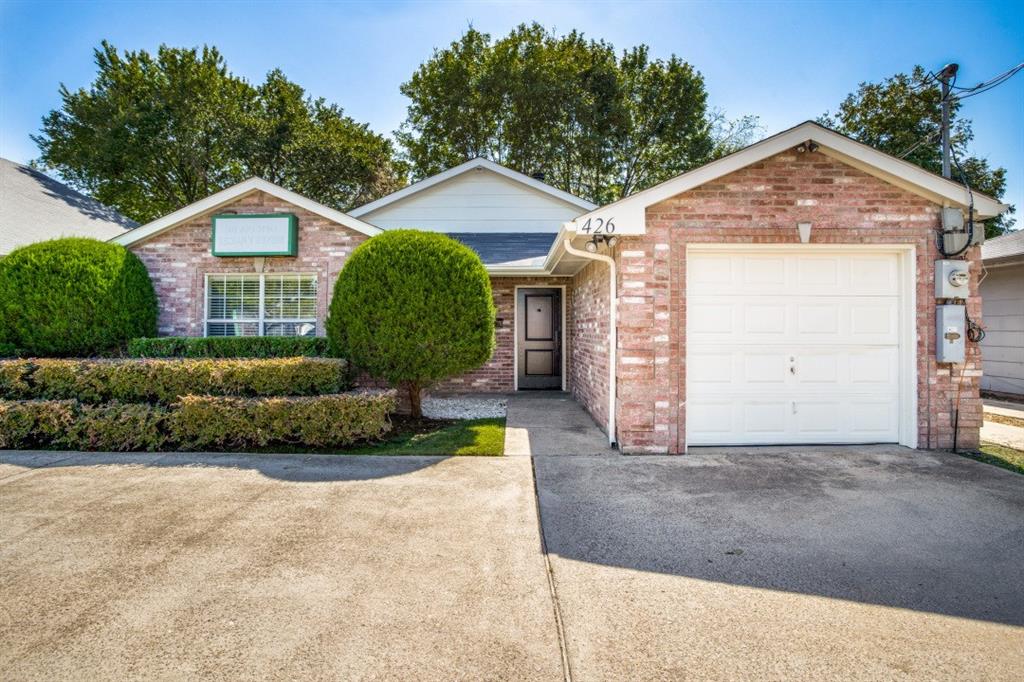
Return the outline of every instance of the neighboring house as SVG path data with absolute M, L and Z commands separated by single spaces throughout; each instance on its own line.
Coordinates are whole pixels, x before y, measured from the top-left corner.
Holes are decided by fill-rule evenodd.
M 983 302 L 983 322 L 986 332 L 981 344 L 984 370 L 981 388 L 987 391 L 1024 397 L 1024 230 L 1019 230 L 987 241 L 981 248 L 981 256 L 985 271 L 979 287 Z
M 108 240 L 138 225 L 137 223 L 123 216 L 116 211 L 27 166 L 0 158 L 0 257 L 25 244 L 66 236 L 88 237 L 104 240 Z
M 490 272 L 498 312 L 496 352 L 484 367 L 443 384 L 440 390 L 489 391 L 555 388 L 568 389 L 625 452 L 677 452 L 691 445 L 727 444 L 892 442 L 914 447 L 947 447 L 952 444 L 954 397 L 960 396 L 959 442 L 966 447 L 978 442 L 980 355 L 971 345 L 965 366 L 938 365 L 935 360 L 934 260 L 941 207 L 969 207 L 966 188 L 809 122 L 600 209 L 527 176 L 486 161 L 474 160 L 344 214 L 259 179 L 248 180 L 115 239 L 139 255 L 150 270 L 160 301 L 160 333 L 176 335 L 322 333 L 332 285 L 353 248 L 381 230 L 400 227 L 445 231 L 477 250 Z M 993 218 L 1006 208 L 992 199 L 974 194 L 975 220 Z M 978 317 L 977 268 L 972 268 L 970 315 Z

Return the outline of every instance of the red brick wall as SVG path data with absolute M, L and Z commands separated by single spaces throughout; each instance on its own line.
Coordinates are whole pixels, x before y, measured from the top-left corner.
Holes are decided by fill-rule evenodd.
M 297 216 L 299 229 L 297 257 L 265 257 L 263 273 L 316 273 L 318 283 L 318 309 L 317 334 L 324 335 L 324 323 L 334 283 L 347 257 L 367 236 L 263 192 L 254 192 L 216 210 L 197 217 L 130 248 L 137 254 L 149 270 L 158 297 L 159 311 L 158 330 L 161 335 L 188 336 L 204 336 L 204 275 L 212 273 L 256 273 L 256 259 L 249 257 L 216 257 L 211 255 L 211 215 L 230 211 L 241 213 L 293 213 Z
M 940 223 L 938 205 L 821 154 L 788 152 L 753 165 L 647 209 L 647 235 L 623 240 L 614 253 L 620 268 L 620 315 L 618 377 L 618 441 L 627 452 L 682 452 L 685 447 L 685 272 L 687 243 L 798 243 L 797 222 L 812 222 L 811 242 L 834 244 L 877 243 L 912 244 L 917 248 L 917 286 L 918 426 L 920 447 L 943 448 L 952 445 L 952 404 L 957 392 L 960 367 L 939 366 L 934 359 L 934 316 L 933 263 L 938 257 L 934 234 Z M 979 394 L 980 352 L 975 344 L 968 344 L 968 357 L 961 388 L 959 444 L 970 447 L 978 443 L 981 414 Z M 980 299 L 977 295 L 977 249 L 971 249 L 973 279 L 967 314 L 980 321 Z
M 569 364 L 570 386 L 573 396 L 591 415 L 602 428 L 606 427 L 608 414 L 608 383 L 609 275 L 609 265 L 599 262 L 591 262 L 572 279 L 572 310 L 574 324 L 569 331 L 573 352 Z
M 562 350 L 566 355 L 566 367 L 568 373 L 574 364 L 572 331 L 574 327 L 573 314 L 573 292 L 570 278 L 560 277 L 491 277 L 491 283 L 498 319 L 503 322 L 496 329 L 496 348 L 491 360 L 479 369 L 449 380 L 431 388 L 435 392 L 510 392 L 514 391 L 515 287 L 530 286 L 539 287 L 566 286 L 564 307 L 566 311 L 565 329 L 567 342 Z

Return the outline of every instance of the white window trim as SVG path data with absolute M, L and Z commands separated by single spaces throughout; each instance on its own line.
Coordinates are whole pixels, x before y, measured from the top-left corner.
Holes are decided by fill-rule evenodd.
M 244 323 L 256 323 L 258 327 L 258 337 L 266 336 L 264 327 L 268 321 L 275 324 L 292 324 L 313 323 L 315 337 L 321 326 L 318 313 L 312 318 L 277 318 L 270 320 L 266 319 L 265 283 L 266 277 L 295 276 L 312 277 L 317 289 L 317 293 L 313 303 L 319 308 L 320 285 L 318 272 L 276 272 L 266 273 L 244 272 L 209 272 L 204 274 L 203 300 L 204 304 L 203 315 L 203 323 L 204 337 L 209 337 L 209 324 Z M 231 320 L 233 319 L 215 320 L 210 319 L 209 300 L 209 283 L 211 277 L 226 277 L 224 276 L 259 277 L 259 306 L 257 319 Z

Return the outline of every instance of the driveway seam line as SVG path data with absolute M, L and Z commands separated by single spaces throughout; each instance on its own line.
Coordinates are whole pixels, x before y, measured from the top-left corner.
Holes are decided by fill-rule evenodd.
M 549 555 L 543 523 L 535 461 L 535 456 L 531 455 L 530 460 L 536 513 L 542 553 L 549 590 L 551 598 L 558 642 L 562 664 L 564 682 L 572 682 L 572 675 L 559 599 L 557 593 L 553 568 Z

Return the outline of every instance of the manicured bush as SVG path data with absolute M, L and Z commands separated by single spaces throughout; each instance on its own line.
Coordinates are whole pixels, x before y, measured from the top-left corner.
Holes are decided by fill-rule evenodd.
M 119 245 L 83 238 L 62 238 L 28 245 L 14 250 L 0 261 L 0 341 L 26 354 L 40 356 L 88 356 L 123 347 L 130 338 L 156 335 L 157 301 L 147 270 L 138 257 Z
M 99 405 L 87 405 L 78 403 L 74 421 L 54 443 L 61 447 L 77 450 L 113 451 L 158 451 L 168 442 L 167 427 L 168 409 L 162 406 L 145 404 L 125 404 L 113 402 Z
M 20 399 L 32 397 L 33 392 L 29 379 L 36 366 L 31 362 L 26 360 L 0 360 L 0 399 Z
M 329 340 L 323 337 L 172 337 L 140 338 L 129 340 L 127 352 L 130 357 L 159 358 L 270 358 L 303 356 L 320 357 L 330 357 Z
M 75 422 L 77 405 L 76 401 L 39 401 L 35 400 L 15 401 L 0 401 L 0 449 L 13 449 L 43 447 L 56 445 L 59 440 Z
M 182 396 L 193 394 L 237 396 L 296 396 L 340 393 L 351 386 L 346 362 L 338 359 L 297 357 L 273 359 L 76 360 L 70 359 L 0 360 L 0 399 L 74 399 L 89 403 L 114 401 L 170 404 Z
M 249 398 L 189 396 L 170 406 L 116 403 L 89 405 L 73 400 L 36 400 L 0 401 L 0 449 L 54 447 L 78 450 L 124 451 L 141 450 L 202 449 L 235 450 L 281 445 L 315 448 L 345 447 L 359 441 L 379 439 L 391 429 L 388 415 L 395 409 L 395 393 L 355 393 L 293 398 Z
M 184 449 L 226 449 L 233 450 L 264 447 L 274 444 L 288 444 L 314 448 L 346 446 L 361 440 L 378 439 L 390 430 L 389 414 L 396 408 L 394 392 L 359 393 L 300 398 L 260 398 L 252 399 L 200 396 L 186 396 L 175 406 L 170 419 L 171 439 Z
M 353 252 L 339 276 L 330 307 L 326 330 L 334 351 L 370 375 L 407 389 L 413 416 L 419 417 L 421 390 L 435 382 L 469 371 L 485 363 L 493 354 L 495 310 L 489 276 L 476 253 L 446 235 L 412 230 L 391 230 L 366 241 Z

